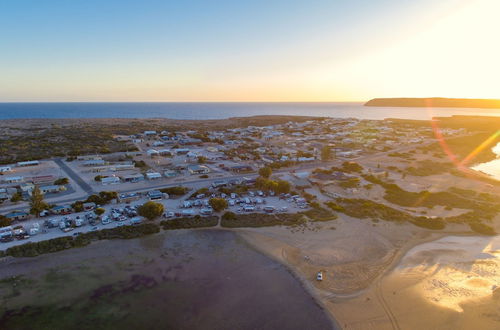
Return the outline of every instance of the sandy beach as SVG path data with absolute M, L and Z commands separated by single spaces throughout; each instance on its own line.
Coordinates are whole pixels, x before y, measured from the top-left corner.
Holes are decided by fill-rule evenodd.
M 288 229 L 283 227 L 248 229 L 241 230 L 241 235 L 260 250 L 291 268 L 304 282 L 309 291 L 316 296 L 344 329 L 469 329 L 478 326 L 482 329 L 497 329 L 500 325 L 500 301 L 499 297 L 500 277 L 500 264 L 499 237 L 461 236 L 450 236 L 460 232 L 460 227 L 451 227 L 445 232 L 432 232 L 404 224 L 376 223 L 343 217 L 337 220 L 297 229 Z M 319 270 L 325 274 L 324 280 L 319 282 L 314 278 Z

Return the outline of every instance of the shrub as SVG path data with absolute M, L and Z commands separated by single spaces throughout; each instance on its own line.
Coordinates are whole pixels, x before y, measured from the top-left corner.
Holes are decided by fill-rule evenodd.
M 469 227 L 475 232 L 484 235 L 492 236 L 496 235 L 496 234 L 495 230 L 491 227 L 485 224 L 477 222 L 471 222 L 473 223 L 469 223 Z
M 164 208 L 163 204 L 150 201 L 144 204 L 138 208 L 138 214 L 150 220 L 152 220 L 158 217 L 163 214 Z
M 214 211 L 219 212 L 227 208 L 228 206 L 228 202 L 223 198 L 211 198 L 209 201 L 210 206 L 212 207 Z
M 301 224 L 307 222 L 301 214 L 262 214 L 254 213 L 252 214 L 246 214 L 236 215 L 234 218 L 230 216 L 223 217 L 221 221 L 221 226 L 229 228 L 246 227 L 256 227 L 275 226 L 282 225 L 289 226 Z
M 188 191 L 189 190 L 187 187 L 179 186 L 174 186 L 176 187 L 171 187 L 159 189 L 163 193 L 167 193 L 168 195 L 175 196 L 180 196 L 185 195 Z
M 69 179 L 67 178 L 61 178 L 54 181 L 55 186 L 56 185 L 65 185 L 69 183 Z
M 215 216 L 206 217 L 202 217 L 198 215 L 191 218 L 183 218 L 177 218 L 170 220 L 164 220 L 160 222 L 161 225 L 164 230 L 182 229 L 195 228 L 212 227 L 217 225 L 219 218 Z

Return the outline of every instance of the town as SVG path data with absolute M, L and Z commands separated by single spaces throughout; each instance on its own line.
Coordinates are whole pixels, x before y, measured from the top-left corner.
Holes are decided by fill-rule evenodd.
M 144 221 L 143 205 L 161 204 L 160 213 L 150 216 L 166 219 L 211 216 L 224 210 L 234 213 L 297 213 L 317 207 L 318 201 L 363 195 L 370 200 L 374 198 L 373 182 L 352 173 L 363 171 L 371 177 L 388 178 L 405 175 L 419 170 L 412 166 L 398 167 L 393 164 L 425 163 L 430 154 L 423 149 L 416 160 L 408 152 L 435 142 L 432 128 L 424 125 L 417 127 L 413 124 L 387 120 L 382 121 L 370 120 L 322 118 L 303 122 L 290 122 L 262 127 L 252 126 L 210 131 L 164 131 L 148 130 L 130 135 L 114 135 L 114 139 L 130 146 L 133 151 L 73 156 L 19 162 L 0 166 L 0 212 L 3 226 L 0 230 L 1 250 L 30 241 L 38 241 L 116 226 L 135 225 Z M 467 134 L 465 129 L 442 129 L 442 134 L 449 137 L 459 137 Z M 386 159 L 394 160 L 389 166 Z M 443 155 L 433 154 L 438 159 Z M 426 184 L 419 184 L 423 190 Z

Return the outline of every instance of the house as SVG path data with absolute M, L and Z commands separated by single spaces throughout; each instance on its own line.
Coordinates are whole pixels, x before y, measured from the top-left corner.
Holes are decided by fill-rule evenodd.
M 126 163 L 122 164 L 118 164 L 113 166 L 112 169 L 114 171 L 118 171 L 131 170 L 135 169 L 135 165 L 132 163 Z
M 52 184 L 55 180 L 56 179 L 54 176 L 50 175 L 45 175 L 47 176 L 37 176 L 31 177 L 30 181 L 34 183 L 36 185 L 45 185 Z
M 0 167 L 0 173 L 4 173 L 13 171 L 12 170 L 12 167 L 10 166 L 2 166 L 4 167 Z
M 146 130 L 148 131 L 144 131 L 143 135 L 146 136 L 153 136 L 157 135 L 157 132 L 154 130 Z
M 71 206 L 69 205 L 61 205 L 59 206 L 54 206 L 56 207 L 52 208 L 52 212 L 55 214 L 68 214 L 72 213 L 73 210 Z
M 83 162 L 83 166 L 99 166 L 106 165 L 106 162 L 102 159 L 88 159 L 90 160 L 86 160 Z
M 162 156 L 173 156 L 173 152 L 169 149 L 161 149 L 159 150 L 158 151 L 159 155 Z
M 233 172 L 238 173 L 245 172 L 249 172 L 253 171 L 253 168 L 249 165 L 237 165 L 230 167 L 230 171 Z
M 82 156 L 77 156 L 77 160 L 81 161 L 94 160 L 101 160 L 102 158 L 101 156 L 95 155 L 80 155 Z
M 184 155 L 188 153 L 189 153 L 190 150 L 188 149 L 182 148 L 178 148 L 180 149 L 176 149 L 176 154 L 179 155 Z
M 120 183 L 120 178 L 115 176 L 111 176 L 107 177 L 101 178 L 101 183 L 104 185 L 112 184 L 116 184 Z
M 25 161 L 21 162 L 17 162 L 17 166 L 19 167 L 36 166 L 40 164 L 40 162 L 38 161 Z
M 162 175 L 160 173 L 156 172 L 148 172 L 150 173 L 146 173 L 146 179 L 151 180 L 161 179 L 162 177 Z
M 11 197 L 9 193 L 8 193 L 6 188 L 0 188 L 0 201 L 4 201 L 10 199 Z
M 24 181 L 24 177 L 20 176 L 5 176 L 7 177 L 2 177 L 2 182 L 7 183 L 20 183 Z
M 299 157 L 298 156 L 297 161 L 302 162 L 314 161 L 315 159 L 315 157 Z
M 159 152 L 157 150 L 153 149 L 148 149 L 150 150 L 146 150 L 148 151 L 146 152 L 148 156 L 153 157 L 158 156 L 159 154 Z
M 25 220 L 29 218 L 29 214 L 25 212 L 17 211 L 12 211 L 4 216 L 12 221 L 20 221 Z
M 177 171 L 173 170 L 168 170 L 164 172 L 164 176 L 168 178 L 176 177 L 179 173 Z
M 164 146 L 164 142 L 160 141 L 155 141 L 153 144 L 154 147 Z
M 190 174 L 206 174 L 210 172 L 210 170 L 207 166 L 203 165 L 194 164 L 192 165 L 188 165 L 187 168 Z
M 148 191 L 148 197 L 150 201 L 156 200 L 160 200 L 163 199 L 163 194 L 158 190 Z
M 121 177 L 124 182 L 136 182 L 143 181 L 144 179 L 144 175 L 140 173 L 135 173 L 137 174 L 132 174 Z
M 56 185 L 45 185 L 47 186 L 42 186 L 41 185 L 40 190 L 43 194 L 52 193 L 56 193 L 60 191 L 60 186 Z

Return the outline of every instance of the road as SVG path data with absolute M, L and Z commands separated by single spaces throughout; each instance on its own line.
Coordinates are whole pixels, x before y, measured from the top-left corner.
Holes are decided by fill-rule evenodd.
M 67 166 L 61 158 L 55 158 L 54 161 L 74 182 L 78 184 L 83 191 L 89 195 L 93 194 L 94 192 L 93 188 L 87 183 L 76 173 L 69 167 Z

